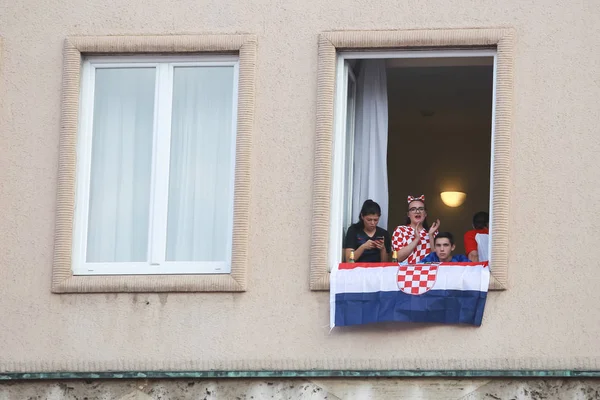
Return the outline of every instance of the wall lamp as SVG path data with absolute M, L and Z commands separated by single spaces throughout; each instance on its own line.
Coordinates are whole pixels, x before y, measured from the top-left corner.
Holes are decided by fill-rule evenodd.
M 458 207 L 462 205 L 466 199 L 466 193 L 462 192 L 454 191 L 447 191 L 439 193 L 444 204 L 450 207 Z

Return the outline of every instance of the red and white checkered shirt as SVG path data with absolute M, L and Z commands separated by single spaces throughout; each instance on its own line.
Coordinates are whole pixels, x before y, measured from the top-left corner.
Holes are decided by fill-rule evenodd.
M 415 236 L 414 229 L 410 226 L 401 225 L 396 228 L 392 236 L 392 248 L 397 251 L 406 246 L 414 240 Z M 414 251 L 410 254 L 406 260 L 410 264 L 418 263 L 423 258 L 430 253 L 431 249 L 429 235 L 427 230 L 423 228 L 420 233 L 420 240 Z M 403 259 L 398 261 L 404 261 Z

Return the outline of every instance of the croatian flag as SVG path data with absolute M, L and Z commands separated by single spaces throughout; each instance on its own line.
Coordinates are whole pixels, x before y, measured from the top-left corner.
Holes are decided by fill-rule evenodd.
M 330 304 L 331 308 L 330 327 L 392 321 L 441 323 L 481 325 L 490 277 L 488 262 L 472 263 L 444 263 L 399 265 L 395 263 L 342 263 L 331 272 Z

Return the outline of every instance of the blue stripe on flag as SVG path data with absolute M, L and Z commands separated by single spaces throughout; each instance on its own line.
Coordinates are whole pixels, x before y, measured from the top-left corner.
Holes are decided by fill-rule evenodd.
M 410 295 L 400 291 L 361 293 L 339 293 L 335 295 L 335 326 L 343 326 L 391 321 L 410 322 L 423 322 L 455 324 L 460 323 L 476 325 L 481 325 L 487 292 L 452 290 L 431 290 L 421 295 Z

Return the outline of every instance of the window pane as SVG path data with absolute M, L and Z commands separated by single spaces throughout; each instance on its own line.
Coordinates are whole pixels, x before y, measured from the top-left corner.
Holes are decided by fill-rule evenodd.
M 106 68 L 96 70 L 95 79 L 94 108 L 88 235 L 87 242 L 87 262 L 123 262 L 147 260 L 150 187 L 154 112 L 155 68 Z
M 172 120 L 167 243 L 166 259 L 170 261 L 225 261 L 229 250 L 230 222 L 232 215 L 232 148 L 234 137 L 232 130 L 233 86 L 234 67 L 178 67 L 174 69 L 173 103 Z

